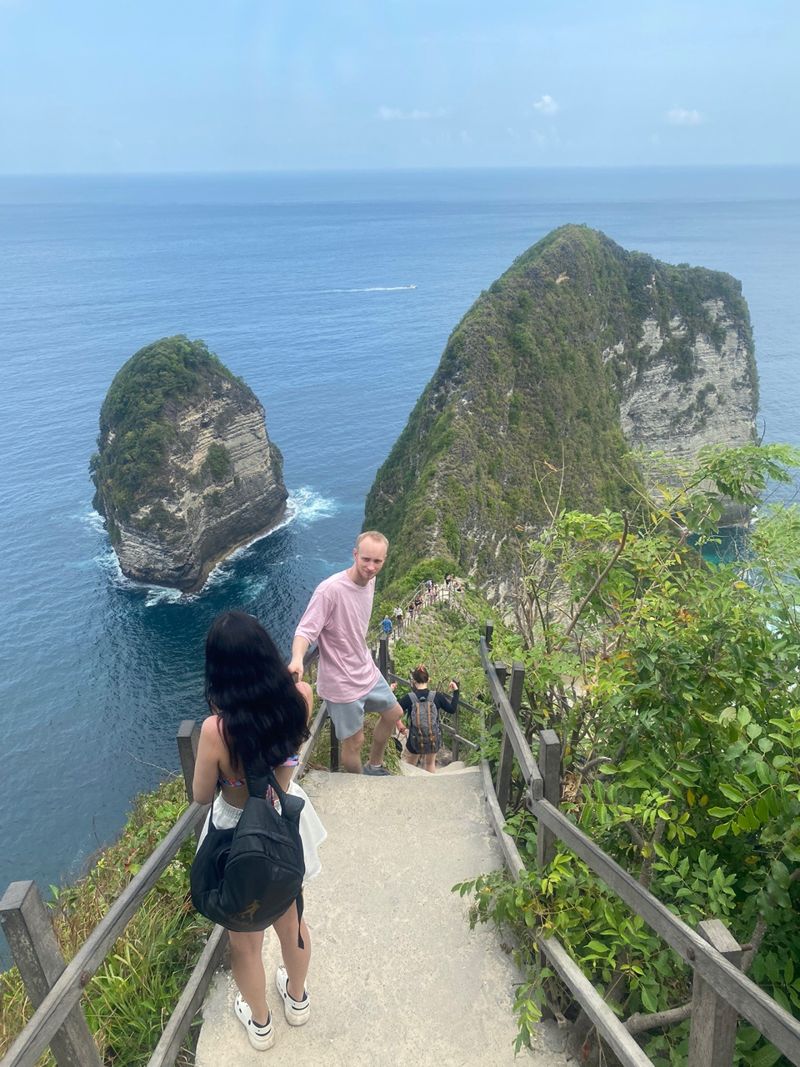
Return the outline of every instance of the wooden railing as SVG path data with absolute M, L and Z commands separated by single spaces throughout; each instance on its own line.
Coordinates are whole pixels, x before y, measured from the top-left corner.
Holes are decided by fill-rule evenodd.
M 160 876 L 192 833 L 198 836 L 209 807 L 193 802 L 192 784 L 200 727 L 194 720 L 184 720 L 178 729 L 177 744 L 189 806 L 144 864 L 68 964 L 61 954 L 47 909 L 33 880 L 12 882 L 0 900 L 0 921 L 35 1012 L 2 1059 L 2 1067 L 34 1067 L 42 1053 L 50 1048 L 59 1067 L 102 1067 L 102 1062 L 80 1005 L 84 990 Z M 215 925 L 146 1067 L 172 1067 L 227 946 L 227 934 L 223 928 Z M 311 725 L 310 736 L 303 747 L 294 778 L 303 774 L 329 713 L 323 701 Z M 338 743 L 331 727 L 331 769 L 338 769 Z M 305 657 L 306 668 L 312 672 L 318 655 L 315 650 Z
M 543 870 L 554 857 L 556 840 L 563 842 L 599 876 L 601 881 L 693 968 L 694 977 L 687 1067 L 729 1067 L 733 1063 L 737 1016 L 744 1017 L 795 1065 L 800 1064 L 800 1023 L 739 970 L 742 949 L 719 919 L 699 923 L 697 931 L 679 919 L 559 810 L 561 747 L 553 730 L 540 730 L 538 762 L 533 756 L 518 721 L 525 669 L 521 663 L 512 664 L 509 696 L 505 691 L 508 668 L 491 660 L 491 626 L 480 640 L 480 655 L 494 706 L 502 724 L 502 746 L 494 783 L 487 762 L 482 765 L 490 813 L 503 850 L 506 866 L 515 878 L 526 869 L 514 842 L 504 831 L 514 759 L 525 782 L 526 806 L 537 819 L 537 865 Z M 537 944 L 624 1067 L 646 1067 L 651 1061 L 555 937 L 538 936 Z

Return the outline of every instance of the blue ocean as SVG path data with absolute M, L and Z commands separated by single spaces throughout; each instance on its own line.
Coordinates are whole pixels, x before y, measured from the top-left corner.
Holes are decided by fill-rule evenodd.
M 43 887 L 78 875 L 91 853 L 118 833 L 134 795 L 177 769 L 175 733 L 180 720 L 202 716 L 202 655 L 205 630 L 218 611 L 237 605 L 260 616 L 288 654 L 293 627 L 312 588 L 322 577 L 347 565 L 368 489 L 438 361 L 449 333 L 475 299 L 518 255 L 555 227 L 572 221 L 598 227 L 622 245 L 666 260 L 727 271 L 741 279 L 753 322 L 761 381 L 761 428 L 766 439 L 800 444 L 800 170 L 757 169 L 523 170 L 147 177 L 0 178 L 0 367 L 0 527 L 2 533 L 0 677 L 3 753 L 0 781 L 0 893 L 11 879 L 36 878 Z M 251 386 L 266 407 L 268 432 L 284 453 L 290 521 L 220 565 L 198 597 L 135 586 L 122 577 L 92 501 L 88 463 L 95 446 L 100 405 L 117 370 L 139 347 L 176 332 L 200 339 Z

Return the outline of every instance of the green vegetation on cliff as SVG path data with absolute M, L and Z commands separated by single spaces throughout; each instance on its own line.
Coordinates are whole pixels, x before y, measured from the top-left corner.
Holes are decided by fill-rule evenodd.
M 166 475 L 164 460 L 170 444 L 175 438 L 174 414 L 187 400 L 209 394 L 220 380 L 234 383 L 241 389 L 249 391 L 200 340 L 192 341 L 181 335 L 162 339 L 140 350 L 126 362 L 114 378 L 101 409 L 98 451 L 92 458 L 90 470 L 96 487 L 95 506 L 104 514 L 110 510 L 125 518 L 145 503 L 158 500 L 169 488 L 162 483 Z M 218 452 L 208 457 L 210 476 L 216 480 L 226 472 L 229 461 L 218 445 Z
M 749 341 L 749 320 L 738 282 L 730 276 L 697 268 L 671 267 L 642 254 L 627 252 L 602 234 L 581 226 L 564 226 L 523 254 L 475 303 L 451 335 L 435 374 L 424 390 L 394 448 L 378 472 L 366 505 L 366 526 L 383 530 L 393 543 L 386 569 L 389 580 L 428 556 L 445 557 L 460 572 L 478 572 L 487 580 L 514 569 L 513 552 L 505 542 L 514 526 L 535 527 L 548 517 L 547 502 L 593 511 L 626 506 L 638 476 L 619 425 L 619 387 L 650 358 L 646 345 L 639 349 L 645 319 L 656 319 L 667 341 L 676 381 L 693 375 L 692 341 L 699 333 L 718 340 L 719 329 L 704 302 L 721 298 Z M 672 336 L 668 327 L 677 314 L 686 326 L 685 338 Z M 750 385 L 755 388 L 754 365 Z
M 743 965 L 749 976 L 782 1006 L 800 1018 L 800 703 L 797 687 L 800 646 L 797 605 L 800 570 L 800 508 L 763 507 L 748 537 L 745 560 L 705 565 L 696 548 L 714 544 L 720 514 L 729 499 L 751 509 L 770 483 L 791 481 L 800 455 L 786 446 L 706 451 L 687 483 L 673 488 L 661 507 L 642 508 L 635 525 L 616 511 L 591 514 L 562 508 L 523 549 L 524 603 L 514 631 L 495 621 L 493 658 L 526 667 L 519 723 L 535 754 L 540 729 L 555 729 L 562 743 L 561 807 L 587 835 L 692 928 L 708 917 L 722 920 L 746 950 Z M 524 779 L 514 764 L 508 825 L 527 869 L 516 881 L 498 870 L 456 887 L 472 897 L 472 918 L 512 931 L 516 956 L 527 977 L 516 993 L 523 1043 L 546 1005 L 576 1022 L 572 1039 L 578 1049 L 595 1041 L 590 1023 L 538 953 L 537 935 L 556 935 L 622 1020 L 645 1018 L 633 1031 L 656 1067 L 680 1067 L 686 1063 L 689 1023 L 680 1012 L 671 1022 L 661 1014 L 692 1001 L 692 970 L 564 844 L 544 871 L 537 868 L 537 823 L 527 809 Z M 393 651 L 400 675 L 423 659 L 440 684 L 457 671 L 466 702 L 486 709 L 483 729 L 467 715 L 463 727 L 496 772 L 500 733 L 476 654 L 481 623 L 493 613 L 473 592 L 453 604 L 429 607 Z M 766 1067 L 787 1061 L 742 1019 L 737 1033 L 736 1067 Z

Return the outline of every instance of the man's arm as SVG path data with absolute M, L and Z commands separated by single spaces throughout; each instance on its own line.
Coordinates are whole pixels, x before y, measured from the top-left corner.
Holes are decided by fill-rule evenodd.
M 288 666 L 289 673 L 294 676 L 295 680 L 299 683 L 303 678 L 303 660 L 306 652 L 310 646 L 309 640 L 300 634 L 296 634 L 293 639 L 292 646 L 292 655 L 291 660 Z

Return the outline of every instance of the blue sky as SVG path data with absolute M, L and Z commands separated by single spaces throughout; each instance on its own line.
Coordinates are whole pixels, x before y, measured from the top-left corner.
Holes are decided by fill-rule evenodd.
M 770 0 L 611 0 L 590 2 L 387 0 L 294 0 L 0 0 L 0 173 L 166 172 L 530 165 L 800 164 L 800 4 Z

